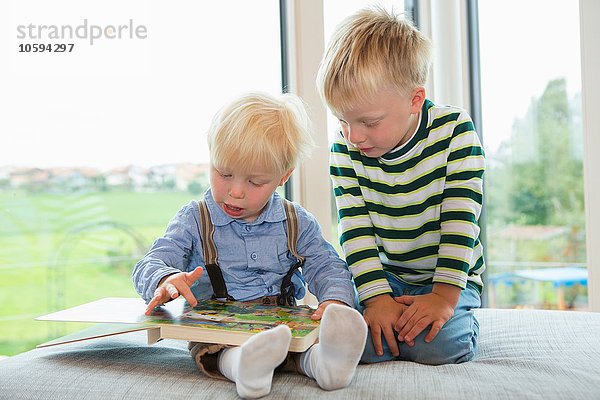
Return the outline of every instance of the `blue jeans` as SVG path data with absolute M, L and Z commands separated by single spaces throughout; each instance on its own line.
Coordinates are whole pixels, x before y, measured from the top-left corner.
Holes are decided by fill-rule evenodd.
M 474 357 L 477 347 L 477 338 L 479 330 L 479 324 L 472 310 L 480 307 L 481 303 L 478 291 L 468 285 L 461 293 L 459 300 L 455 308 L 453 317 L 445 323 L 441 330 L 432 342 L 427 343 L 423 340 L 430 328 L 429 326 L 415 338 L 412 348 L 403 342 L 397 342 L 400 352 L 399 357 L 394 357 L 391 353 L 385 339 L 382 334 L 382 340 L 384 355 L 378 356 L 375 352 L 371 336 L 369 334 L 361 360 L 364 363 L 371 363 L 394 360 L 412 361 L 424 364 L 435 365 L 460 363 L 469 361 Z M 387 273 L 387 277 L 393 292 L 393 296 L 426 294 L 432 291 L 433 285 L 421 286 L 412 285 L 401 281 L 391 274 Z M 358 309 L 362 312 L 365 308 L 359 305 Z

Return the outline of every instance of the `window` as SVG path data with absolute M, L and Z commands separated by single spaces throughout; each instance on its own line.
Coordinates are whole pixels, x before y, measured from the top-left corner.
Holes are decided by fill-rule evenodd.
M 482 222 L 487 231 L 486 254 L 488 267 L 486 293 L 490 306 L 572 309 L 585 309 L 587 305 L 586 223 L 584 209 L 583 154 L 579 41 L 579 12 L 576 1 L 565 2 L 528 0 L 524 2 L 466 2 L 456 5 L 456 16 L 464 21 L 467 3 L 477 3 L 479 11 L 478 20 L 481 78 L 481 115 L 480 127 L 487 156 L 486 193 Z M 455 9 L 446 3 L 430 4 L 423 2 L 422 30 L 427 34 L 437 31 L 434 46 L 440 53 L 449 46 L 459 46 L 452 41 L 466 37 L 466 25 L 448 23 L 444 10 Z M 444 85 L 449 76 L 439 72 L 444 70 L 439 64 L 466 63 L 466 53 L 454 60 L 440 60 L 437 53 L 433 62 L 438 64 L 437 75 L 430 78 L 432 99 L 470 108 L 456 99 L 468 100 L 469 94 L 451 92 L 469 89 L 466 84 Z M 349 5 L 347 12 L 328 2 L 325 6 L 325 31 L 328 38 L 334 25 L 356 8 Z M 533 26 L 532 32 L 525 35 L 518 30 L 506 30 L 506 20 L 497 16 L 508 12 L 513 26 Z M 336 132 L 337 121 L 329 114 L 328 130 L 331 140 Z M 337 244 L 337 235 L 334 228 L 331 241 Z M 459 31 L 446 35 L 448 27 Z M 452 48 L 460 54 L 460 47 Z
M 182 0 L 167 4 L 153 0 L 146 2 L 39 0 L 23 4 L 15 0 L 0 4 L 0 24 L 8 34 L 0 36 L 0 50 L 7 56 L 0 65 L 0 131 L 3 141 L 0 150 L 0 267 L 3 277 L 0 287 L 0 355 L 12 355 L 79 327 L 32 320 L 38 315 L 105 296 L 135 296 L 129 276 L 132 265 L 161 233 L 176 210 L 207 188 L 205 132 L 214 113 L 227 99 L 247 90 L 281 91 L 281 53 L 278 0 L 201 2 Z M 488 160 L 485 207 L 487 231 L 488 292 L 497 307 L 586 308 L 586 276 L 578 269 L 587 267 L 583 206 L 581 110 L 579 78 L 579 24 L 577 1 L 512 1 L 499 3 L 478 1 L 482 99 L 482 129 Z M 62 40 L 75 43 L 73 51 L 63 54 L 31 51 L 51 25 L 79 28 L 88 36 Z M 374 2 L 363 0 L 327 0 L 323 2 L 325 43 L 342 18 Z M 427 15 L 438 3 L 388 0 L 376 3 L 399 10 L 423 3 L 424 32 L 428 31 Z M 121 39 L 91 38 L 91 26 L 127 26 Z M 304 192 L 313 214 L 322 202 L 322 190 L 311 190 L 312 179 Z M 536 25 L 527 35 L 506 30 L 506 20 L 497 16 L 508 12 L 513 26 Z M 327 131 L 331 138 L 337 133 L 337 120 L 329 115 Z M 313 81 L 300 76 L 300 92 L 307 92 Z M 320 162 L 310 162 L 320 167 L 305 175 L 326 173 Z M 322 106 L 309 94 L 309 109 Z M 314 54 L 302 54 L 301 61 L 313 63 Z M 294 6 L 310 10 L 310 2 L 297 2 Z M 332 228 L 331 243 L 338 243 L 337 230 Z M 300 19 L 304 36 L 312 38 Z M 126 32 L 140 34 L 135 40 Z
M 215 2 L 82 2 L 59 0 L 51 2 L 8 2 L 0 5 L 1 24 L 11 30 L 0 38 L 1 53 L 9 56 L 9 62 L 0 63 L 0 94 L 2 145 L 0 149 L 0 315 L 0 355 L 12 355 L 80 327 L 32 320 L 35 316 L 108 296 L 136 296 L 129 276 L 132 266 L 142 256 L 179 208 L 206 190 L 208 154 L 204 135 L 217 108 L 239 93 L 256 89 L 278 94 L 281 90 L 281 58 L 278 1 L 231 0 Z M 71 53 L 18 53 L 18 44 L 38 44 L 40 33 L 47 39 L 50 29 L 37 26 L 69 26 L 88 37 L 61 41 L 75 44 Z M 100 38 L 90 45 L 92 26 L 132 25 L 146 38 L 130 38 L 125 32 L 121 39 Z M 27 38 L 17 37 L 20 25 Z
M 487 231 L 488 292 L 490 306 L 572 309 L 585 309 L 587 305 L 587 284 L 584 198 L 579 25 L 578 1 L 510 1 L 500 2 L 479 1 L 479 35 L 481 60 L 481 96 L 483 137 L 487 158 L 485 215 Z M 526 35 L 519 29 L 506 29 L 507 19 L 497 17 L 509 13 L 510 26 L 521 27 L 536 24 Z

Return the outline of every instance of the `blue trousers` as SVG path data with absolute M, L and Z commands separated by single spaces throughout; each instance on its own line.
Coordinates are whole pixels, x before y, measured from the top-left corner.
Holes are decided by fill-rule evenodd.
M 454 316 L 448 321 L 444 325 L 433 341 L 427 343 L 423 340 L 430 329 L 430 325 L 414 339 L 414 346 L 409 346 L 402 342 L 397 342 L 400 353 L 399 357 L 394 357 L 391 353 L 385 339 L 382 334 L 382 340 L 384 355 L 378 356 L 375 352 L 370 332 L 360 361 L 364 363 L 372 363 L 395 360 L 411 361 L 431 365 L 452 364 L 470 361 L 474 357 L 477 347 L 477 338 L 479 330 L 479 324 L 472 310 L 481 307 L 480 295 L 477 290 L 468 286 L 462 291 L 454 312 Z M 388 272 L 387 276 L 394 296 L 409 295 L 420 295 L 432 292 L 433 285 L 416 286 L 401 281 Z M 365 308 L 359 305 L 358 309 L 362 312 Z

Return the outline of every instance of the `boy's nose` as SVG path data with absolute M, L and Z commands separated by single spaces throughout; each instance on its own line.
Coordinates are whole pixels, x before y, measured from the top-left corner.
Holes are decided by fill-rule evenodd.
M 352 127 L 348 126 L 346 130 L 347 134 L 347 137 L 348 141 L 354 145 L 357 145 L 362 143 L 366 141 L 366 136 L 362 130 L 358 127 Z
M 240 185 L 235 185 L 235 184 L 230 186 L 228 194 L 233 198 L 235 198 L 240 199 L 244 197 L 244 193 L 243 190 Z

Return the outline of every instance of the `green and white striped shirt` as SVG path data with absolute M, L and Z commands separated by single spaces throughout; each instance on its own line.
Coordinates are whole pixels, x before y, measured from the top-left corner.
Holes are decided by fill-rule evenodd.
M 338 211 L 341 244 L 355 281 L 361 302 L 377 295 L 392 292 L 384 271 L 392 273 L 405 282 L 420 285 L 441 282 L 465 288 L 468 281 L 481 291 L 482 283 L 480 276 L 485 267 L 478 223 L 482 202 L 482 179 L 485 167 L 484 153 L 470 117 L 463 109 L 447 106 L 438 106 L 426 99 L 422 109 L 420 126 L 408 142 L 379 158 L 371 158 L 363 155 L 341 136 L 332 146 L 330 156 L 330 170 Z

